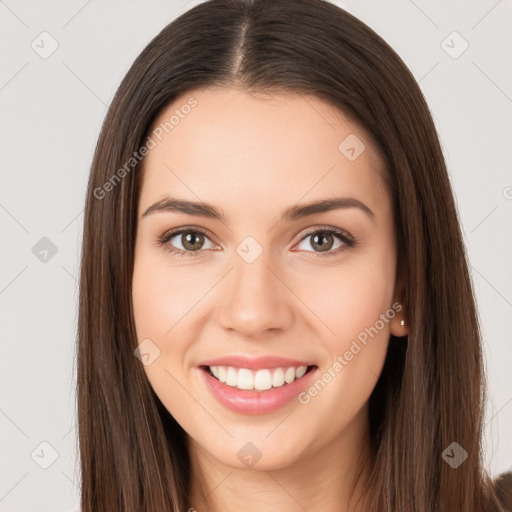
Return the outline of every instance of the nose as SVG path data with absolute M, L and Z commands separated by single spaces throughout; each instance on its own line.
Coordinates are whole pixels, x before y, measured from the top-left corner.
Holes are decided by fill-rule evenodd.
M 236 331 L 245 337 L 260 338 L 269 330 L 284 330 L 289 328 L 293 319 L 293 294 L 287 286 L 286 281 L 273 266 L 265 251 L 255 262 L 247 263 L 235 253 L 234 258 L 234 267 L 227 277 L 222 290 L 221 304 L 218 309 L 218 317 L 220 325 L 225 329 Z

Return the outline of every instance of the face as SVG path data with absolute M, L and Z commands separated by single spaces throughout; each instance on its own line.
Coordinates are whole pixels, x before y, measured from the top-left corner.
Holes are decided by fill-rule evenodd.
M 139 200 L 133 284 L 133 304 L 137 336 L 150 355 L 143 368 L 150 384 L 166 408 L 206 455 L 231 467 L 247 468 L 246 455 L 262 454 L 258 467 L 264 469 L 282 467 L 325 448 L 348 433 L 366 428 L 368 400 L 384 363 L 390 333 L 403 335 L 395 283 L 396 248 L 391 199 L 382 180 L 382 162 L 364 133 L 337 109 L 317 99 L 289 93 L 264 96 L 228 89 L 210 89 L 186 93 L 162 112 L 155 123 L 150 150 L 144 162 L 144 177 Z M 313 203 L 342 198 L 321 207 L 302 208 Z M 302 377 L 291 369 L 302 366 L 309 370 Z M 203 365 L 211 361 L 216 377 Z M 161 128 L 174 115 L 171 128 Z M 248 390 L 253 384 L 264 390 Z

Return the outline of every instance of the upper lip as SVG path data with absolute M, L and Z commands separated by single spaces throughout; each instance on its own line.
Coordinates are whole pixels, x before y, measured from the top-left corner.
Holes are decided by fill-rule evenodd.
M 269 369 L 281 367 L 289 367 L 312 366 L 314 363 L 268 355 L 255 358 L 241 355 L 231 355 L 207 360 L 202 362 L 197 366 L 229 366 L 239 368 L 245 368 L 254 370 L 263 369 Z

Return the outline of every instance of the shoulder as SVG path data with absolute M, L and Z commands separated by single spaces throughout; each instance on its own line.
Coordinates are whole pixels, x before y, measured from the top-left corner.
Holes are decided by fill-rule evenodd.
M 512 512 L 512 472 L 507 472 L 501 474 L 493 480 L 493 488 L 497 503 L 490 508 L 488 512 Z M 498 503 L 500 507 L 497 507 Z

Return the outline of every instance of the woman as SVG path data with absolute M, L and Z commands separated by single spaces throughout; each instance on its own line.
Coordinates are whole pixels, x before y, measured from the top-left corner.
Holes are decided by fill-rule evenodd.
M 405 512 L 510 510 L 510 478 L 493 483 L 483 468 L 481 446 L 485 392 L 480 333 L 463 243 L 443 154 L 428 107 L 411 73 L 392 49 L 367 26 L 338 7 L 321 0 L 213 0 L 197 6 L 169 24 L 141 53 L 121 83 L 104 122 L 91 170 L 86 202 L 80 293 L 78 372 L 78 410 L 82 484 L 82 511 L 245 510 L 399 511 Z

